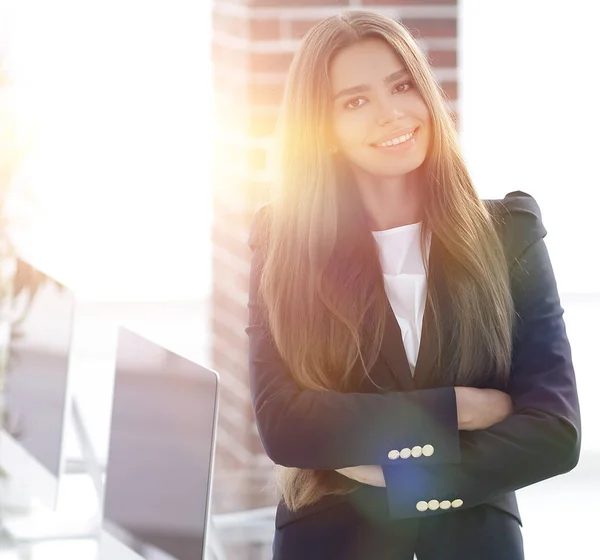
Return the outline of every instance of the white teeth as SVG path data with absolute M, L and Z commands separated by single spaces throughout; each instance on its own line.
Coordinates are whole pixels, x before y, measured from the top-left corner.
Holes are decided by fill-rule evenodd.
M 414 131 L 412 132 L 404 135 L 385 142 L 383 143 L 377 144 L 377 146 L 382 147 L 389 147 L 403 143 L 407 141 L 414 136 Z

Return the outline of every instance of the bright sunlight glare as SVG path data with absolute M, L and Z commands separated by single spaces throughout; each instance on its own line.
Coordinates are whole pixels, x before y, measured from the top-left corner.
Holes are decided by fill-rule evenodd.
M 33 201 L 12 203 L 27 218 L 18 222 L 13 235 L 21 251 L 88 296 L 101 299 L 195 299 L 204 295 L 210 284 L 209 242 L 211 174 L 210 133 L 211 124 L 210 3 L 191 1 L 160 2 L 122 1 L 88 2 L 60 0 L 49 2 L 23 0 L 2 3 L 10 19 L 7 61 L 20 116 L 34 127 L 33 148 L 14 183 L 17 194 L 32 193 Z

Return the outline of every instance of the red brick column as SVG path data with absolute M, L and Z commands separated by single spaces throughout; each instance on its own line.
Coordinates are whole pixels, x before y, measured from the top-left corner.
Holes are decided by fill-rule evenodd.
M 456 72 L 456 0 L 214 0 L 213 18 L 214 104 L 215 127 L 213 184 L 214 188 L 213 267 L 213 367 L 220 373 L 222 381 L 221 406 L 214 490 L 214 510 L 218 512 L 258 507 L 275 503 L 273 491 L 263 491 L 273 467 L 264 455 L 254 426 L 247 384 L 247 338 L 245 333 L 249 251 L 246 245 L 249 220 L 257 206 L 266 199 L 265 188 L 268 184 L 267 154 L 286 75 L 293 55 L 303 34 L 316 22 L 343 9 L 366 8 L 400 18 L 417 38 L 435 66 L 438 77 L 451 100 L 457 99 Z

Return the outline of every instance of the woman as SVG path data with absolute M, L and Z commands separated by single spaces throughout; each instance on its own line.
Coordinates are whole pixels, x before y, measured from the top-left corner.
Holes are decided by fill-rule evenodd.
M 580 444 L 580 416 L 570 350 L 538 205 L 531 196 L 516 190 L 501 200 L 480 201 L 462 160 L 453 123 L 428 63 L 405 28 L 389 17 L 354 10 L 322 21 L 306 35 L 290 69 L 278 132 L 278 174 L 271 202 L 256 213 L 250 233 L 252 256 L 249 304 L 250 380 L 255 417 L 266 453 L 278 466 L 282 497 L 276 516 L 274 559 L 420 559 L 518 559 L 524 557 L 515 490 L 570 470 L 577 464 Z

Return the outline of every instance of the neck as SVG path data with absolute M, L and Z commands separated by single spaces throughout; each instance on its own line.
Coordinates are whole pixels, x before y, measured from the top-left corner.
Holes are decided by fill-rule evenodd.
M 416 223 L 422 220 L 422 198 L 423 186 L 415 172 L 399 177 L 375 177 L 355 171 L 357 185 L 362 203 L 368 218 L 369 226 L 373 231 L 383 230 L 410 224 Z

